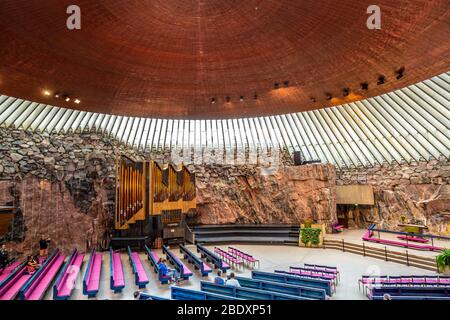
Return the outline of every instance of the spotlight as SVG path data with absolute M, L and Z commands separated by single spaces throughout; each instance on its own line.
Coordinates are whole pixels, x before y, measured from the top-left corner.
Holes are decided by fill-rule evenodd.
M 289 81 L 284 81 L 283 83 L 285 87 L 288 87 L 289 85 Z
M 240 101 L 243 102 L 244 100 L 244 96 L 240 96 Z
M 385 83 L 386 79 L 387 78 L 383 75 L 380 75 L 378 78 L 378 80 L 377 85 L 381 85 Z
M 60 93 L 58 92 L 57 91 L 54 95 L 55 98 L 60 98 Z
M 396 70 L 395 74 L 396 72 L 396 78 L 397 80 L 401 79 L 404 75 L 405 67 L 403 66 L 397 70 Z
M 316 102 L 316 98 L 314 97 L 310 97 L 311 102 L 315 103 Z
M 80 104 L 81 101 L 79 99 L 75 99 L 74 102 L 76 104 Z
M 230 99 L 231 100 L 229 96 L 226 97 L 226 102 L 229 103 L 230 103 Z
M 343 96 L 345 97 L 349 95 L 350 89 L 348 88 L 344 88 L 343 91 Z
M 70 100 L 71 100 L 69 96 L 66 95 L 65 94 L 64 99 L 66 102 L 70 102 Z
M 43 92 L 45 96 L 50 96 L 51 95 L 50 91 L 46 90 Z
M 215 104 L 216 100 L 214 97 L 212 98 L 211 99 L 211 103 L 214 104 Z
M 279 89 L 279 83 L 274 83 L 274 89 Z
M 326 100 L 331 100 L 332 98 L 332 94 L 330 93 L 325 93 L 326 97 Z
M 369 87 L 369 83 L 368 82 L 364 82 L 360 84 L 362 90 L 368 90 Z

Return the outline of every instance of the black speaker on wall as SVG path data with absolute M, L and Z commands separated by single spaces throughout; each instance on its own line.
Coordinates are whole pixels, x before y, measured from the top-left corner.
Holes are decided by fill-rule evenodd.
M 301 153 L 300 151 L 294 151 L 294 165 L 298 166 L 303 164 Z

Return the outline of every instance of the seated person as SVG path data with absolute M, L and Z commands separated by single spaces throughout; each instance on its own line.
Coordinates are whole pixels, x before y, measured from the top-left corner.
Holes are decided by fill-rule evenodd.
M 145 299 L 141 299 L 141 292 L 139 291 L 135 291 L 133 295 L 135 300 L 154 300 L 150 297 L 146 297 Z
M 234 273 L 230 273 L 228 280 L 226 281 L 226 285 L 229 286 L 237 287 L 241 287 L 239 282 L 236 278 L 235 280 L 235 275 Z
M 4 268 L 5 269 L 9 263 L 9 256 L 5 245 L 2 245 L 1 249 L 0 250 L 0 269 L 2 272 Z
M 34 274 L 35 271 L 39 269 L 40 266 L 37 260 L 31 255 L 30 254 L 27 258 L 26 266 L 28 274 Z
M 166 264 L 166 260 L 161 258 L 160 258 L 158 262 L 158 269 L 162 276 L 166 277 L 170 277 L 169 283 L 174 282 L 175 282 L 178 284 L 180 282 L 180 278 L 177 270 L 168 268 Z
M 225 285 L 225 281 L 222 277 L 222 272 L 223 271 L 219 270 L 217 271 L 217 275 L 214 279 L 214 283 L 220 285 Z

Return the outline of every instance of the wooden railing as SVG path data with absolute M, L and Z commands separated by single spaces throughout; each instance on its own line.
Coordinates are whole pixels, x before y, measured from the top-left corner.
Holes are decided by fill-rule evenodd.
M 370 257 L 398 263 L 416 267 L 432 271 L 440 272 L 436 264 L 435 258 L 415 255 L 406 249 L 404 252 L 394 251 L 384 246 L 384 248 L 380 247 L 369 246 L 364 243 L 358 244 L 342 239 L 326 239 L 325 237 L 322 248 L 327 249 L 335 249 Z

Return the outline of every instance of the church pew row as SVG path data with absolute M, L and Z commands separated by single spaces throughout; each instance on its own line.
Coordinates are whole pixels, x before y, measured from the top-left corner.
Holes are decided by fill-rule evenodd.
M 324 289 L 327 295 L 330 296 L 332 295 L 332 285 L 331 287 L 332 282 L 326 280 L 309 278 L 296 275 L 292 275 L 279 273 L 274 273 L 258 271 L 252 271 L 251 276 L 252 279 L 261 280 L 291 284 L 314 288 Z
M 212 272 L 212 269 L 204 262 L 192 252 L 184 246 L 180 244 L 179 248 L 184 257 L 188 262 L 194 265 L 194 268 L 199 270 L 202 276 L 208 276 L 208 274 Z
M 145 246 L 145 251 L 152 267 L 153 267 L 154 272 L 158 274 L 158 278 L 161 283 L 162 284 L 166 284 L 169 282 L 170 278 L 169 276 L 165 276 L 160 273 L 160 269 L 158 266 L 158 264 L 159 258 L 157 254 L 147 246 Z
M 202 258 L 206 258 L 206 261 L 209 262 L 213 263 L 214 267 L 221 270 L 225 273 L 226 271 L 230 269 L 230 267 L 227 263 L 223 261 L 224 260 L 206 248 L 201 245 L 197 244 L 197 252 L 201 253 Z
M 256 263 L 258 263 L 258 269 L 260 261 L 252 256 L 252 255 L 246 253 L 236 248 L 232 247 L 228 247 L 228 252 L 238 257 L 239 257 L 250 266 L 250 263 L 254 269 Z
M 340 280 L 340 273 L 337 268 L 337 267 L 321 265 L 314 264 L 310 264 L 304 263 L 304 268 L 310 269 L 312 270 L 324 272 L 331 273 L 335 274 L 338 280 Z
M 115 293 L 121 292 L 122 290 L 125 286 L 124 278 L 123 269 L 121 258 L 119 252 L 114 252 L 112 248 L 110 246 L 110 287 L 114 292 Z
M 18 267 L 5 278 L 0 284 L 0 300 L 11 300 L 15 299 L 19 292 L 21 288 L 31 277 L 31 275 L 27 273 L 26 263 L 23 263 Z
M 208 292 L 204 292 L 195 290 L 172 286 L 171 289 L 171 298 L 174 300 L 243 300 L 241 299 L 222 295 Z
M 234 267 L 244 267 L 244 263 L 241 259 L 234 255 L 217 247 L 214 248 L 214 253 L 220 257 L 229 264 L 230 264 Z
M 401 297 L 399 296 L 419 297 L 423 297 L 450 298 L 450 287 L 446 286 L 436 287 L 418 287 L 420 286 L 412 287 L 408 286 L 406 287 L 378 287 L 370 288 L 367 293 L 367 297 L 371 300 L 375 297 L 383 297 L 384 294 L 389 294 L 392 298 L 392 296 Z
M 49 287 L 51 283 L 64 263 L 65 257 L 59 250 L 56 250 L 51 257 L 47 259 L 44 263 L 28 280 L 23 287 L 19 290 L 19 296 L 20 300 L 41 300 Z
M 158 300 L 156 301 L 170 300 L 170 299 L 157 296 L 152 295 L 145 293 L 141 293 L 139 297 L 139 300 Z
M 84 254 L 81 253 L 80 254 L 76 248 L 69 257 L 60 272 L 57 278 L 53 287 L 53 300 L 66 300 L 70 298 L 73 289 L 75 285 L 75 282 L 81 269 L 84 257 Z
M 130 263 L 135 277 L 135 284 L 140 288 L 145 288 L 146 286 L 149 282 L 149 280 L 146 273 L 141 261 L 138 253 L 137 252 L 133 252 L 129 246 L 128 245 L 128 250 L 127 248 Z
M 91 298 L 96 296 L 99 290 L 102 262 L 102 253 L 98 252 L 94 249 L 91 253 L 85 273 L 83 280 L 83 294 Z
M 267 281 L 252 279 L 241 277 L 236 277 L 242 287 L 274 292 L 280 293 L 312 299 L 319 300 L 326 300 L 326 293 L 324 289 L 320 289 L 302 286 L 288 284 L 276 282 Z
M 391 296 L 391 300 L 446 300 L 450 301 L 450 297 L 443 297 L 425 296 Z M 374 296 L 370 299 L 373 300 L 384 300 L 384 297 L 382 296 Z
M 15 261 L 7 266 L 6 268 L 0 270 L 0 284 L 12 273 L 22 264 L 20 261 Z
M 323 271 L 318 271 L 301 267 L 290 266 L 289 269 L 289 273 L 305 276 L 310 276 L 332 281 L 336 286 L 337 284 L 337 279 L 336 274 Z
M 216 284 L 212 282 L 200 281 L 200 291 L 223 295 L 229 297 L 246 299 L 251 300 L 312 300 L 312 299 L 275 292 L 263 290 L 249 288 L 243 287 L 236 287 Z
M 307 279 L 322 280 L 330 282 L 332 290 L 332 293 L 336 292 L 336 285 L 335 281 L 331 279 L 327 276 L 318 275 L 314 274 L 301 274 L 298 272 L 293 272 L 281 270 L 276 270 L 273 272 L 280 274 L 295 276 L 301 278 Z
M 188 280 L 193 274 L 189 268 L 182 262 L 180 260 L 174 253 L 169 250 L 167 246 L 163 246 L 162 250 L 165 255 L 166 253 L 167 260 L 177 269 L 180 274 L 180 277 L 185 280 Z
M 421 245 L 413 243 L 402 242 L 398 241 L 385 239 L 381 239 L 373 237 L 374 232 L 373 231 L 371 227 L 362 235 L 362 240 L 370 242 L 378 243 L 388 245 L 397 246 L 414 249 L 418 250 L 433 251 L 439 251 L 443 250 L 443 248 L 430 245 Z

